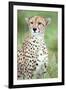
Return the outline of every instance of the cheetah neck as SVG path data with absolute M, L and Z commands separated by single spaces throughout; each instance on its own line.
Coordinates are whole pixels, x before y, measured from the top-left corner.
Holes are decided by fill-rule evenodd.
M 42 35 L 34 35 L 33 37 L 38 40 L 41 41 L 43 40 L 44 42 L 44 34 L 40 34 Z

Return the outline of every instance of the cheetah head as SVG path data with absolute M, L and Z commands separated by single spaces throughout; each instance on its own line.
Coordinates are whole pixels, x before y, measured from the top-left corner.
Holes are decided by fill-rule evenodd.
M 26 21 L 28 25 L 29 29 L 31 33 L 31 35 L 35 36 L 44 34 L 45 28 L 47 27 L 51 20 L 50 18 L 46 18 L 41 16 L 34 16 L 32 17 L 26 18 Z

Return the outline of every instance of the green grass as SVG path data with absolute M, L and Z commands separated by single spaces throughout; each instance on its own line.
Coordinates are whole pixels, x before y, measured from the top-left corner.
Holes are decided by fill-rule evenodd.
M 18 29 L 17 33 L 18 31 L 17 38 L 17 46 L 20 47 L 22 46 L 22 42 L 24 41 L 25 35 L 28 31 L 28 27 L 25 20 L 26 17 L 36 16 L 40 15 L 38 16 L 50 17 L 51 18 L 51 22 L 49 26 L 46 28 L 45 37 L 46 44 L 49 52 L 49 59 L 47 72 L 45 76 L 43 77 L 48 78 L 54 78 L 58 77 L 58 57 L 57 59 L 58 55 L 57 57 L 58 47 L 58 41 L 57 37 L 58 31 L 58 25 L 57 27 L 58 23 L 58 13 L 56 12 L 52 12 L 46 11 L 42 12 L 44 11 L 28 11 L 24 10 L 26 11 L 20 11 L 20 9 L 17 13 L 17 17 L 18 23 L 17 25 Z

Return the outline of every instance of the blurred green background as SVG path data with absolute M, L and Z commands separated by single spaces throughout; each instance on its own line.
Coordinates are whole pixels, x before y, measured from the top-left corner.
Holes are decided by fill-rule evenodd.
M 37 11 L 23 10 L 18 10 L 17 13 L 17 26 L 18 30 L 17 37 L 17 46 L 20 47 L 21 47 L 25 37 L 25 34 L 29 31 L 28 28 L 28 27 L 25 20 L 26 17 L 36 16 L 40 16 L 49 17 L 51 18 L 51 22 L 46 29 L 45 34 L 45 40 L 48 50 L 49 55 L 48 68 L 47 72 L 44 76 L 44 78 L 54 78 L 58 77 L 58 53 L 57 55 L 58 51 L 58 38 L 57 40 L 58 32 L 58 13 L 57 12 L 43 11 Z

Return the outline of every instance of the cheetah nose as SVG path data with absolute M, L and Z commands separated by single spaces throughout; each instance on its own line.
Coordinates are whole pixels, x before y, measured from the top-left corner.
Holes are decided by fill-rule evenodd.
M 33 31 L 36 32 L 37 28 L 33 28 Z

